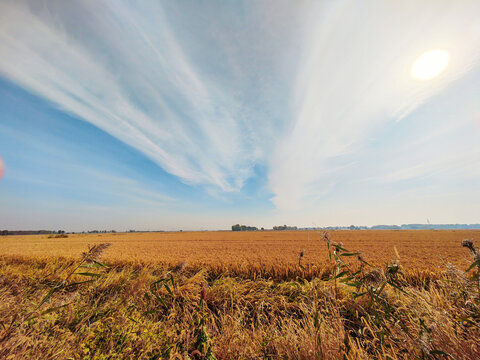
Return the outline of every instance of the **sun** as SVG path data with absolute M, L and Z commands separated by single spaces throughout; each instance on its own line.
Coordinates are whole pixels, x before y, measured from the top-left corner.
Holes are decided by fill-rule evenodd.
M 411 74 L 413 78 L 421 80 L 427 80 L 432 79 L 439 75 L 447 67 L 449 60 L 449 53 L 444 50 L 435 49 L 437 50 L 431 50 L 425 53 L 418 58 L 414 63 L 412 67 Z

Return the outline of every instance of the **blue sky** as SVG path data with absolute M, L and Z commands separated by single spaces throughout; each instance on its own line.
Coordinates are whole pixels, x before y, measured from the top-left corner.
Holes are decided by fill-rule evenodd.
M 139 4 L 126 1 L 5 1 L 0 2 L 0 154 L 5 170 L 0 182 L 0 228 L 17 229 L 39 228 L 76 230 L 97 229 L 224 229 L 237 222 L 266 227 L 284 223 L 302 226 L 396 223 L 472 223 L 480 222 L 480 46 L 479 3 L 475 1 L 365 1 L 257 1 L 235 2 L 211 1 L 144 1 Z M 424 53 L 436 48 L 449 52 L 449 64 L 437 78 L 422 80 L 411 77 L 412 64 Z

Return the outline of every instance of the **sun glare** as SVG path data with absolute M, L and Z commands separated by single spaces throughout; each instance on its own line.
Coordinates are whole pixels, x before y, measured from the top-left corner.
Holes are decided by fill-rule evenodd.
M 449 55 L 447 51 L 443 50 L 432 50 L 425 53 L 418 58 L 413 65 L 411 73 L 413 78 L 422 80 L 426 80 L 431 79 L 437 76 L 447 67 L 449 60 Z
M 4 173 L 4 164 L 1 157 L 0 158 L 0 179 L 1 179 Z

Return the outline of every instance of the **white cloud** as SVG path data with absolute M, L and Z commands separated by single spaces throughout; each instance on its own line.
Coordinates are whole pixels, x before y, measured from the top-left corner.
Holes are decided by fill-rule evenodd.
M 0 74 L 78 117 L 95 125 L 148 156 L 168 172 L 191 184 L 201 184 L 212 194 L 241 189 L 256 164 L 268 165 L 268 181 L 274 204 L 281 210 L 300 209 L 307 200 L 324 196 L 356 175 L 348 169 L 358 169 L 361 152 L 378 129 L 404 119 L 477 65 L 480 55 L 479 3 L 475 1 L 383 1 L 288 2 L 268 1 L 244 7 L 244 16 L 238 15 L 234 5 L 206 5 L 196 12 L 194 3 L 184 8 L 176 2 L 129 4 L 123 1 L 50 3 L 6 1 L 0 2 Z M 368 177 L 385 182 L 410 178 L 445 165 L 452 167 L 468 150 L 462 149 L 457 156 L 447 157 L 448 161 L 428 162 L 427 155 L 417 161 L 412 160 L 415 154 L 399 158 L 400 170 L 379 164 L 382 174 Z M 411 65 L 421 54 L 431 49 L 444 49 L 450 53 L 450 63 L 446 71 L 432 81 L 413 80 L 410 75 Z
M 23 2 L 7 1 L 0 4 L 0 73 L 18 84 L 51 101 L 63 109 L 97 126 L 147 155 L 167 171 L 188 183 L 214 185 L 225 191 L 238 189 L 250 175 L 252 167 L 260 153 L 253 137 L 256 129 L 250 123 L 255 121 L 255 110 L 249 109 L 249 115 L 239 99 L 213 81 L 199 69 L 185 53 L 168 24 L 167 17 L 160 5 L 144 4 L 131 7 L 122 2 L 109 3 L 91 2 L 69 3 L 70 7 L 57 3 L 48 3 L 43 7 L 34 1 L 29 5 Z M 244 127 L 251 128 L 250 134 L 243 131 Z
M 294 121 L 290 132 L 279 142 L 271 162 L 270 184 L 275 194 L 273 201 L 281 209 L 290 210 L 298 207 L 317 190 L 328 188 L 336 178 L 333 165 L 355 154 L 368 144 L 370 135 L 380 127 L 405 117 L 477 64 L 479 57 L 480 30 L 478 24 L 479 3 L 475 1 L 404 1 L 400 2 L 378 1 L 361 2 L 339 1 L 335 2 L 318 2 L 307 21 L 303 46 L 303 59 L 295 89 Z M 416 58 L 432 48 L 446 49 L 451 55 L 451 64 L 442 75 L 431 81 L 413 80 L 410 75 L 411 66 Z

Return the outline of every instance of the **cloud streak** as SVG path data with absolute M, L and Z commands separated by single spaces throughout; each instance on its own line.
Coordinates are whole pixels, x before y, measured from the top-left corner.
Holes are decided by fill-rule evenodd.
M 242 108 L 244 99 L 239 99 L 219 82 L 213 82 L 206 73 L 197 68 L 185 53 L 168 24 L 167 17 L 161 5 L 147 4 L 133 8 L 124 3 L 76 2 L 69 7 L 56 3 L 23 3 L 6 1 L 1 3 L 0 48 L 0 72 L 6 77 L 80 118 L 93 124 L 147 155 L 167 171 L 179 177 L 187 183 L 213 185 L 227 191 L 238 189 L 251 174 L 252 168 L 260 153 L 252 133 L 256 130 L 251 123 L 255 117 L 255 110 Z M 251 113 L 244 116 L 247 109 Z
M 321 2 L 315 4 L 307 23 L 299 75 L 294 87 L 295 100 L 294 117 L 290 132 L 278 143 L 271 162 L 270 185 L 275 194 L 273 201 L 281 209 L 297 209 L 308 199 L 332 187 L 343 172 L 337 171 L 370 143 L 370 136 L 380 128 L 405 118 L 421 105 L 478 64 L 480 33 L 475 15 L 480 9 L 478 3 L 472 1 L 455 3 L 439 1 L 393 3 L 381 1 L 360 2 L 340 1 L 331 3 Z M 414 80 L 410 75 L 411 66 L 416 58 L 432 48 L 440 48 L 451 52 L 452 60 L 447 72 L 430 82 Z
M 300 208 L 307 202 L 314 202 L 357 177 L 358 182 L 394 182 L 422 176 L 442 166 L 456 168 L 456 162 L 463 164 L 473 159 L 464 148 L 442 161 L 417 160 L 384 148 L 402 168 L 391 169 L 392 158 L 372 165 L 368 150 L 375 135 L 384 128 L 399 126 L 418 110 L 478 65 L 479 57 L 480 29 L 477 23 L 480 7 L 477 1 L 406 1 L 395 3 L 382 1 L 288 2 L 268 1 L 246 5 L 191 4 L 143 2 L 134 6 L 125 1 L 106 2 L 96 1 L 69 2 L 7 1 L 0 2 L 0 75 L 45 99 L 67 112 L 96 126 L 149 157 L 165 170 L 188 184 L 205 186 L 208 193 L 217 194 L 241 190 L 258 165 L 266 168 L 268 188 L 277 209 L 288 211 Z M 411 64 L 424 52 L 435 48 L 444 49 L 451 54 L 450 65 L 440 77 L 428 82 L 415 80 L 410 77 Z M 355 172 L 361 166 L 369 168 L 369 174 L 359 177 Z M 411 132 L 421 130 L 412 124 Z

